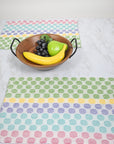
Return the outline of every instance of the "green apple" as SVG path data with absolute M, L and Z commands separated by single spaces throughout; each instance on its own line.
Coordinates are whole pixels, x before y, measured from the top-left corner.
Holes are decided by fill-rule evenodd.
M 66 45 L 66 51 L 68 47 L 69 46 L 65 43 L 63 43 L 58 41 L 52 40 L 53 41 L 49 42 L 48 47 L 48 52 L 50 56 L 54 56 L 55 55 L 61 51 L 64 45 Z

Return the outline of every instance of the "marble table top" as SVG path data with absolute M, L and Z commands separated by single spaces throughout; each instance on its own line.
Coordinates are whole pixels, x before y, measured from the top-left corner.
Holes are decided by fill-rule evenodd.
M 10 77 L 52 77 L 56 76 L 63 77 L 63 76 L 74 77 L 114 77 L 114 19 L 103 19 L 96 19 L 90 18 L 92 19 L 86 18 L 82 18 L 78 19 L 79 30 L 81 42 L 81 48 L 78 48 L 77 53 L 70 59 L 69 59 L 63 64 L 52 70 L 46 71 L 40 71 L 32 68 L 20 62 L 10 51 L 11 50 L 0 50 L 0 105 L 1 105 L 4 98 L 7 87 L 8 81 Z

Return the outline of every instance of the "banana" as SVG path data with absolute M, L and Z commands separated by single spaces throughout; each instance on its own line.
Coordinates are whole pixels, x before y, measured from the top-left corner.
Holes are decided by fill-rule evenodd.
M 62 61 L 65 56 L 66 45 L 64 45 L 62 50 L 57 54 L 53 56 L 49 57 L 46 57 L 40 56 L 30 52 L 23 52 L 24 57 L 30 61 L 37 64 L 46 65 L 50 65 L 55 64 L 61 61 Z

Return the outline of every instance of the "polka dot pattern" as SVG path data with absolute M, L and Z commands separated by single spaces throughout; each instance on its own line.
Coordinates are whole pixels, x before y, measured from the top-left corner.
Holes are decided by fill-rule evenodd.
M 39 141 L 41 143 L 51 142 L 52 143 L 58 143 L 60 141 L 66 143 L 72 143 L 74 140 L 75 142 L 80 144 L 80 143 L 84 144 L 85 140 L 86 141 L 90 144 L 96 144 L 96 143 L 101 141 L 103 143 L 107 142 L 108 143 L 113 141 L 114 139 L 114 135 L 112 134 L 108 134 L 94 133 L 90 135 L 88 132 L 84 132 L 80 133 L 73 131 L 69 132 L 59 131 L 58 132 L 50 131 L 42 132 L 44 131 L 35 131 L 31 133 L 31 131 L 26 131 L 28 130 L 23 131 L 23 133 L 21 133 L 18 131 L 13 131 L 9 134 L 13 137 L 8 137 L 8 131 L 2 130 L 0 134 L 0 136 L 4 137 L 4 142 L 7 143 L 15 142 L 18 143 L 22 143 L 24 141 L 31 144 L 36 142 L 36 138 L 37 138 L 37 142 Z M 32 136 L 34 137 L 31 137 Z
M 35 98 L 28 98 L 29 97 L 25 98 L 18 98 L 20 99 L 12 98 L 6 98 L 5 97 L 4 102 L 8 101 L 6 102 L 16 103 L 14 102 L 19 103 L 38 103 L 36 102 L 41 103 L 58 103 L 56 102 L 61 103 L 65 102 L 68 103 L 76 103 L 78 102 L 80 104 L 86 103 L 93 104 L 98 104 L 96 103 L 103 104 L 114 104 L 114 100 L 112 99 L 105 100 L 101 99 L 97 100 L 93 99 L 85 99 L 83 98 L 75 99 L 78 98 L 76 93 L 75 97 L 77 98 L 68 98 L 69 94 L 65 93 L 64 93 L 63 97 L 65 98 L 59 98 L 59 94 L 57 93 L 53 94 L 55 95 L 53 96 L 57 98 L 49 98 L 49 93 L 47 93 L 43 96 L 46 98 L 39 98 L 40 96 L 40 94 L 35 94 Z M 28 96 L 30 97 L 30 95 Z
M 101 133 L 106 133 L 109 131 L 113 133 L 113 124 L 114 120 L 113 115 L 108 115 L 108 117 L 104 115 L 98 114 L 97 117 L 93 114 L 88 114 L 88 113 L 83 116 L 83 113 L 78 114 L 70 113 L 61 113 L 61 117 L 58 112 L 56 113 L 45 113 L 41 112 L 39 116 L 38 113 L 34 113 L 30 114 L 24 113 L 18 115 L 18 119 L 17 117 L 17 113 L 12 113 L 12 114 L 8 119 L 7 116 L 3 114 L 5 113 L 1 113 L 1 118 L 3 121 L 3 123 L 0 123 L 0 129 L 3 130 L 5 125 L 7 125 L 9 131 L 11 131 L 15 129 L 16 126 L 17 130 L 22 131 L 26 129 L 27 130 L 36 131 L 34 130 L 38 129 L 42 131 L 46 131 L 48 130 L 57 131 L 62 130 L 68 132 L 72 130 L 79 132 L 88 131 L 86 132 L 92 133 L 96 131 L 96 130 Z M 11 123 L 13 122 L 14 124 Z M 23 122 L 24 120 L 24 124 Z M 58 125 L 55 125 L 56 124 Z
M 103 78 L 95 78 L 95 80 L 93 81 L 94 78 L 90 77 L 91 78 L 84 78 L 84 81 L 82 77 L 77 79 L 69 78 L 64 77 L 60 79 L 55 77 L 51 78 L 48 77 L 44 78 L 37 77 L 36 79 L 31 77 L 26 78 L 20 77 L 22 78 L 11 78 L 8 85 L 8 90 L 6 96 L 6 98 L 12 98 L 9 100 L 13 102 L 16 100 L 14 99 L 13 98 L 39 98 L 39 97 L 46 98 L 52 98 L 50 97 L 57 98 L 61 98 L 61 96 L 64 98 L 79 98 L 79 94 L 82 99 L 84 100 L 82 101 L 83 103 L 85 98 L 89 99 L 93 97 L 94 101 L 93 103 L 95 103 L 95 99 L 100 99 L 99 103 L 101 104 L 105 104 L 107 99 L 112 99 L 111 95 L 114 93 L 114 89 L 113 78 L 111 81 L 111 78 L 105 79 L 102 81 L 100 80 Z M 12 97 L 12 93 L 14 96 Z M 20 94 L 21 92 L 21 96 Z
M 24 103 L 20 106 L 23 106 L 19 108 L 19 103 L 10 104 L 9 102 L 4 102 L 3 107 L 3 109 L 7 111 L 7 113 L 12 113 L 16 112 L 16 113 L 20 114 L 25 112 L 29 114 L 30 112 L 31 114 L 35 112 L 38 113 L 44 113 L 44 111 L 45 109 L 45 112 L 50 113 L 57 113 L 55 112 L 62 113 L 66 112 L 72 114 L 73 114 L 77 112 L 80 114 L 84 114 L 89 113 L 93 115 L 101 114 L 104 115 L 113 114 L 114 109 L 113 108 L 111 104 L 102 105 L 100 104 L 87 104 L 71 103 L 63 103 L 63 99 L 61 99 L 63 98 L 59 99 L 60 103 L 42 103 L 42 102 L 38 104 L 39 103 Z M 13 105 L 13 108 L 10 107 L 10 105 Z M 39 101 L 43 101 L 43 98 L 42 100 L 40 99 Z M 53 99 L 49 100 L 53 102 Z
M 13 34 L 9 35 L 1 35 L 0 38 L 0 45 L 2 49 L 8 50 L 9 49 L 9 45 L 10 45 L 14 38 L 18 38 L 20 41 L 24 40 L 24 39 L 29 37 L 32 36 L 33 36 L 33 31 L 31 34 L 29 31 L 27 35 L 25 31 L 25 33 L 21 32 L 24 34 L 16 35 L 18 34 L 15 34 L 11 35 Z M 80 38 L 79 33 L 75 33 L 77 32 L 73 33 L 69 33 L 71 34 L 67 33 L 65 34 L 57 33 L 60 35 L 68 39 L 68 40 L 72 40 L 73 38 L 77 38 L 78 46 L 79 47 L 81 47 Z M 16 49 L 17 45 L 18 47 L 18 43 L 16 40 L 13 45 L 13 49 Z M 73 41 L 72 45 L 73 43 L 73 47 L 75 47 L 75 43 Z M 36 33 L 35 30 L 34 32 Z M 24 82 L 23 84 L 25 84 Z
M 36 138 L 39 143 L 51 143 L 53 144 L 62 142 L 66 144 L 75 143 L 83 144 L 86 142 L 90 144 L 95 144 L 99 141 L 102 143 L 108 143 L 114 140 L 114 132 L 113 121 L 114 123 L 113 92 L 114 88 L 113 85 L 114 79 L 110 78 L 92 78 L 94 77 L 86 78 L 82 77 L 78 78 L 72 78 L 64 77 L 60 78 L 56 77 L 51 78 L 47 77 L 43 78 L 39 77 L 35 78 L 30 77 L 26 78 L 22 77 L 18 78 L 11 77 L 9 81 L 6 97 L 0 112 L 0 133 L 3 142 L 16 143 L 21 143 L 25 142 L 29 144 L 36 143 Z
M 29 21 L 25 23 L 28 23 L 26 24 L 24 24 L 22 20 L 21 24 L 17 22 L 15 22 L 19 24 L 16 24 L 12 23 L 12 25 L 6 24 L 3 29 L 2 34 L 6 34 L 7 33 L 8 35 L 12 34 L 12 33 L 16 35 L 17 34 L 23 34 L 25 32 L 28 34 L 32 32 L 34 34 L 39 33 L 37 32 L 42 33 L 48 33 L 45 31 L 48 31 L 49 33 L 49 31 L 54 33 L 55 31 L 57 34 L 58 29 L 57 31 L 57 28 L 61 30 L 58 32 L 63 33 L 63 29 L 63 27 L 65 31 L 64 32 L 65 33 L 71 30 L 73 32 L 77 30 L 77 24 L 76 22 L 72 23 L 74 22 L 69 22 L 64 19 L 64 21 L 62 24 L 61 21 L 59 23 L 59 19 L 57 23 L 55 20 L 50 20 L 53 22 L 49 23 L 51 22 L 44 20 L 46 21 L 45 23 L 42 21 L 36 22 L 38 21 L 32 22 L 33 23 L 29 24 L 28 25 Z
M 0 45 L 1 45 L 3 49 L 9 49 L 9 45 L 10 45 L 13 39 L 13 38 L 17 37 L 21 41 L 27 37 L 31 36 L 35 34 L 42 33 L 53 33 L 61 35 L 65 37 L 70 40 L 74 38 L 77 38 L 78 47 L 81 47 L 80 39 L 80 35 L 79 34 L 77 25 L 78 25 L 77 21 L 75 20 L 69 20 L 71 21 L 64 19 L 64 20 L 62 19 L 63 22 L 60 21 L 62 20 L 55 21 L 57 20 L 49 20 L 51 21 L 46 20 L 45 24 L 44 21 L 45 20 L 33 21 L 32 23 L 29 21 L 23 21 L 20 23 L 19 21 L 15 21 L 15 23 L 11 21 L 10 21 L 7 23 L 5 23 L 1 32 L 0 41 Z M 16 48 L 17 44 L 16 42 L 14 48 Z M 73 41 L 73 46 L 75 46 L 74 42 Z M 48 80 L 47 78 L 46 80 Z

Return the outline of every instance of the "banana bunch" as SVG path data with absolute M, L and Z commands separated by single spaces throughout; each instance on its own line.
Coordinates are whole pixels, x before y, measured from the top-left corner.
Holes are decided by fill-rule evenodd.
M 23 52 L 24 57 L 28 60 L 34 63 L 42 65 L 50 65 L 55 64 L 63 60 L 65 56 L 66 45 L 64 45 L 62 49 L 59 53 L 55 55 L 50 57 L 46 57 L 40 56 L 30 52 Z

